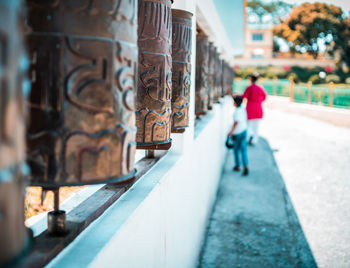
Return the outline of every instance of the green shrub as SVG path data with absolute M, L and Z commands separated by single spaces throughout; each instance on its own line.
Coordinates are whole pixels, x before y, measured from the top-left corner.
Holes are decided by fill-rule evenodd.
M 294 83 L 295 82 L 299 82 L 299 78 L 297 74 L 295 73 L 290 73 L 288 77 L 289 79 L 292 78 L 293 78 Z
M 285 79 L 288 78 L 288 72 L 286 71 L 283 71 L 276 73 L 277 78 L 281 79 Z
M 277 75 L 273 72 L 267 71 L 265 77 L 268 79 L 272 79 Z
M 347 77 L 345 80 L 345 82 L 346 84 L 350 84 L 350 77 Z
M 310 77 L 315 74 L 317 74 L 321 71 L 323 71 L 323 68 L 321 67 L 316 67 L 308 68 L 297 66 L 292 66 L 291 68 L 291 72 L 296 73 L 298 77 L 300 82 L 305 82 L 309 81 Z
M 336 83 L 340 83 L 341 81 L 341 79 L 338 75 L 334 74 L 329 74 L 331 75 L 327 75 L 326 78 L 326 82 L 328 83 L 332 82 Z
M 309 79 L 309 81 L 310 81 L 314 84 L 318 84 L 322 83 L 322 79 L 320 78 L 318 74 L 316 74 L 312 75 Z

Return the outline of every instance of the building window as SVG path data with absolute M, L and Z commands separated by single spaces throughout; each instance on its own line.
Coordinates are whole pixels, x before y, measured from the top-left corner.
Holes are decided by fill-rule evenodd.
M 252 40 L 255 41 L 263 41 L 263 34 L 261 33 L 255 33 L 253 34 L 252 35 Z
M 254 59 L 260 59 L 264 58 L 264 56 L 260 54 L 253 54 L 250 56 Z

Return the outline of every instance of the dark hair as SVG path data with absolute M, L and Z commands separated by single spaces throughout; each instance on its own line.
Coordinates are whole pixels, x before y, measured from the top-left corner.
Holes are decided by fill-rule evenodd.
M 240 107 L 243 101 L 243 98 L 240 96 L 235 96 L 234 99 L 235 104 L 236 102 L 237 107 Z
M 253 83 L 254 83 L 258 80 L 259 76 L 259 74 L 257 73 L 253 73 L 255 74 L 250 75 L 250 77 Z

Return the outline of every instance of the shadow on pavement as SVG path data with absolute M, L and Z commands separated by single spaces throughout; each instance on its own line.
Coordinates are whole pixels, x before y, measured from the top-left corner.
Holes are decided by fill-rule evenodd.
M 202 268 L 215 267 L 317 267 L 314 258 L 300 224 L 297 216 L 286 189 L 283 178 L 274 159 L 273 152 L 266 139 L 260 139 L 259 143 L 248 150 L 250 173 L 248 177 L 244 177 L 239 173 L 233 171 L 233 160 L 232 151 L 228 152 L 225 165 L 218 192 L 216 202 L 213 209 L 199 261 L 198 266 Z

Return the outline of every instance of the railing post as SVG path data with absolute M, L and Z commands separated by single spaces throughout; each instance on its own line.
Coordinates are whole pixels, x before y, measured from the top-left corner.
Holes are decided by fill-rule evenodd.
M 332 107 L 333 107 L 333 100 L 334 86 L 334 82 L 330 82 L 329 84 L 330 90 L 330 95 L 329 106 Z
M 277 94 L 277 82 L 278 80 L 276 76 L 273 78 L 273 95 L 276 96 Z
M 294 88 L 295 84 L 293 78 L 294 77 L 291 77 L 289 78 L 290 82 L 290 101 L 293 102 L 294 100 Z
M 311 104 L 312 100 L 312 81 L 308 81 L 308 104 Z
M 146 158 L 155 158 L 155 150 L 147 150 L 145 151 L 146 153 Z

